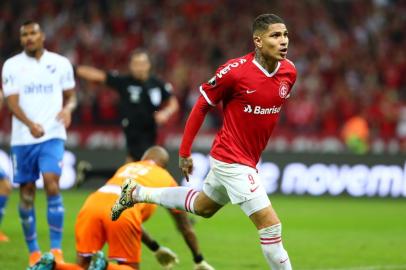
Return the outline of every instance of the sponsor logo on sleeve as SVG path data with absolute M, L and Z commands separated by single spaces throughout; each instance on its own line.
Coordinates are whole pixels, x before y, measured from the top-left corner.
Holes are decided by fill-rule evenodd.
M 219 71 L 216 75 L 219 78 L 221 78 L 226 74 L 233 68 L 235 68 L 246 62 L 247 62 L 247 60 L 243 58 L 241 58 L 236 61 L 229 64 Z

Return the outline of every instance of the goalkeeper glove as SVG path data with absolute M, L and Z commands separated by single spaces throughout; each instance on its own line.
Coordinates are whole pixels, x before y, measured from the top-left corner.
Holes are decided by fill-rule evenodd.
M 214 268 L 205 261 L 204 260 L 199 263 L 195 263 L 194 268 L 194 270 L 215 270 L 215 268 Z
M 163 268 L 165 270 L 171 270 L 174 266 L 175 264 L 179 263 L 178 257 L 177 256 L 173 251 L 166 247 L 159 247 L 159 249 L 158 250 L 154 252 L 156 258 L 159 263 Z

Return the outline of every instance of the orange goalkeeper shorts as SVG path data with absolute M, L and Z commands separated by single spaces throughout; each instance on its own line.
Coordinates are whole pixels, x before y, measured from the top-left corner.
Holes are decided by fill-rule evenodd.
M 141 259 L 141 244 L 142 228 L 141 230 L 142 218 L 139 207 L 134 207 L 123 212 L 119 219 L 113 222 L 110 218 L 110 212 L 112 206 L 118 197 L 118 195 L 111 193 L 104 193 L 99 191 L 90 195 L 85 202 L 78 215 L 75 228 L 76 246 L 77 253 L 83 256 L 90 256 L 102 248 L 106 242 L 108 245 L 108 258 L 118 261 L 123 261 L 131 263 L 139 263 Z

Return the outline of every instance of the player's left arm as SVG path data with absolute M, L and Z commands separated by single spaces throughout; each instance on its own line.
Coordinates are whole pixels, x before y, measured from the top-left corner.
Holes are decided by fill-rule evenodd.
M 63 91 L 63 95 L 64 105 L 61 111 L 58 113 L 57 118 L 60 121 L 64 124 L 65 128 L 69 127 L 71 123 L 72 116 L 72 112 L 73 112 L 77 105 L 77 99 L 76 94 L 74 89 L 71 89 Z
M 163 107 L 158 111 L 154 115 L 156 123 L 159 125 L 165 124 L 170 118 L 171 116 L 177 112 L 179 108 L 179 104 L 177 98 L 172 94 L 173 88 L 171 84 L 170 83 L 166 83 L 162 88 L 162 94 L 164 101 L 165 102 Z
M 158 242 L 154 240 L 150 234 L 146 231 L 144 227 L 142 227 L 142 241 L 150 250 L 154 252 L 158 250 L 160 246 L 159 246 Z
M 65 128 L 69 127 L 71 123 L 72 113 L 77 105 L 77 99 L 76 94 L 74 89 L 75 85 L 74 74 L 73 68 L 71 64 L 67 59 L 63 59 L 61 63 L 63 68 L 60 79 L 61 85 L 62 90 L 63 88 L 63 106 L 62 110 L 58 114 L 56 118 L 64 124 Z

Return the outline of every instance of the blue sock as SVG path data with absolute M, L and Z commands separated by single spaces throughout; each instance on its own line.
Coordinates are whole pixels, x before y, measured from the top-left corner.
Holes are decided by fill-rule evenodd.
M 62 201 L 62 196 L 59 194 L 53 196 L 49 196 L 47 200 L 48 202 L 48 206 L 47 217 L 48 223 L 50 230 L 50 237 L 51 249 L 61 249 L 62 234 L 63 228 L 64 213 L 64 209 Z
M 1 224 L 3 216 L 5 211 L 5 207 L 8 199 L 8 196 L 2 195 L 0 195 L 0 224 Z
M 25 209 L 20 206 L 19 209 L 20 220 L 22 225 L 26 243 L 28 247 L 30 253 L 41 250 L 39 248 L 39 246 L 37 240 L 36 227 L 36 223 L 35 212 L 34 208 L 29 209 Z

